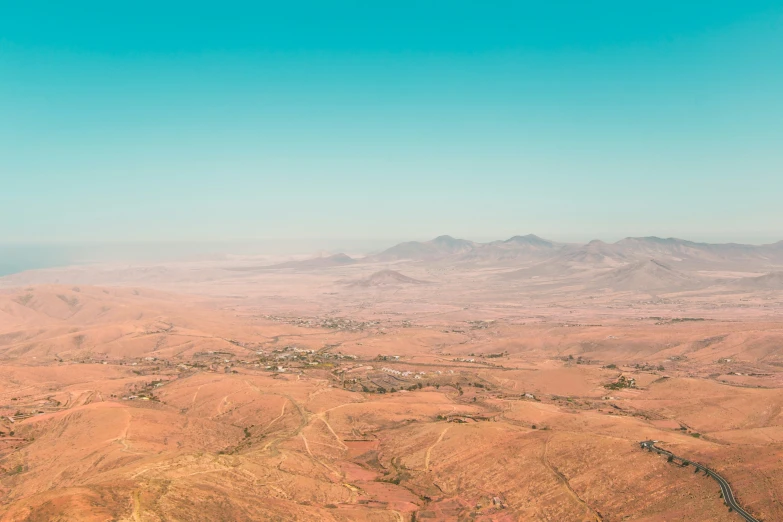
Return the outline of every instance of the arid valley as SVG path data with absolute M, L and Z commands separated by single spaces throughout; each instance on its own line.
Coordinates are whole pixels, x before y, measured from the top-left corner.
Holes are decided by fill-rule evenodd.
M 515 521 L 742 521 L 727 505 L 717 482 L 687 461 L 706 466 L 728 481 L 738 504 L 758 521 L 783 520 L 783 242 L 762 246 L 694 243 L 675 239 L 631 238 L 614 243 L 560 244 L 530 234 L 484 244 L 443 236 L 430 241 L 405 243 L 370 255 L 338 254 L 315 257 L 236 257 L 173 263 L 80 265 L 23 272 L 0 278 L 0 521 L 403 521 L 454 520 Z M 639 446 L 648 439 L 687 462 L 675 462 Z

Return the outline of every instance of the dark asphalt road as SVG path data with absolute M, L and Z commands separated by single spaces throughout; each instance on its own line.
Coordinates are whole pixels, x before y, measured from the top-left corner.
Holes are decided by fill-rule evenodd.
M 643 441 L 640 444 L 643 449 L 648 449 L 662 455 L 685 462 L 687 462 L 699 470 L 704 472 L 718 482 L 725 502 L 731 508 L 748 522 L 761 522 L 748 513 L 737 503 L 732 490 L 728 482 L 717 473 L 702 465 L 677 456 L 668 451 L 655 446 L 655 441 Z

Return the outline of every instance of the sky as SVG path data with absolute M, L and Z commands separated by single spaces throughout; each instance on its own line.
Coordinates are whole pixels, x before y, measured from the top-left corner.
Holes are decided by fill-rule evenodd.
M 706 241 L 771 242 L 783 239 L 783 6 L 780 1 L 449 1 L 148 2 L 0 1 L 0 243 L 285 240 L 384 241 L 431 238 L 444 233 L 479 241 L 529 233 L 569 241 L 653 235 Z

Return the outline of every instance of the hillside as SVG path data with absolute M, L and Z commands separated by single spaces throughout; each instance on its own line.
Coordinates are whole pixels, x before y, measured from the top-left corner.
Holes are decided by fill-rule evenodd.
M 488 243 L 476 244 L 475 248 L 456 257 L 453 262 L 478 263 L 490 266 L 494 264 L 507 265 L 517 265 L 523 263 L 529 263 L 549 259 L 565 249 L 567 245 L 550 241 L 532 234 L 524 236 L 515 236 L 506 240 L 496 241 Z
M 783 242 L 767 245 L 749 245 L 732 243 L 716 244 L 695 242 L 675 238 L 641 237 L 629 237 L 611 244 L 597 239 L 584 244 L 558 243 L 531 234 L 522 236 L 514 236 L 508 239 L 482 243 L 442 236 L 426 242 L 409 242 L 401 243 L 378 254 L 366 257 L 367 262 L 407 260 L 437 262 L 455 265 L 463 263 L 510 266 L 515 264 L 528 265 L 548 261 L 570 268 L 580 269 L 599 268 L 616 268 L 629 263 L 654 259 L 682 270 L 719 270 L 773 267 L 783 267 Z
M 697 287 L 702 283 L 696 278 L 676 270 L 654 259 L 636 262 L 610 271 L 594 279 L 591 285 L 594 288 L 606 288 L 618 291 L 642 292 L 683 290 Z
M 721 244 L 702 243 L 673 238 L 643 237 L 645 238 L 627 238 L 613 244 L 628 257 L 639 259 L 655 258 L 667 263 L 683 267 L 708 267 L 757 266 L 776 261 L 776 256 L 772 255 L 773 251 L 767 246 L 760 246 L 731 243 Z
M 334 255 L 302 260 L 290 261 L 261 268 L 266 269 L 282 269 L 286 268 L 301 269 L 316 269 L 336 267 L 349 265 L 357 263 L 358 261 L 343 253 L 339 253 Z
M 751 290 L 757 290 L 761 291 L 768 290 L 779 290 L 783 289 L 783 272 L 772 272 L 761 276 L 744 278 L 732 281 L 731 286 Z
M 423 242 L 411 241 L 398 244 L 378 254 L 372 256 L 368 256 L 368 260 L 377 261 L 416 260 L 432 260 L 445 258 L 451 256 L 468 252 L 476 248 L 476 244 L 474 242 L 461 239 L 457 239 L 447 235 L 443 235 L 429 241 Z
M 639 449 L 639 440 L 663 440 L 679 453 L 721 470 L 749 508 L 763 520 L 780 520 L 783 512 L 774 495 L 783 483 L 774 466 L 783 434 L 783 362 L 778 295 L 728 291 L 719 298 L 650 298 L 644 291 L 660 285 L 690 287 L 692 276 L 655 259 L 610 268 L 574 270 L 564 286 L 497 280 L 495 269 L 395 263 L 399 270 L 355 264 L 339 270 L 226 272 L 213 284 L 221 291 L 198 297 L 191 278 L 181 285 L 189 293 L 166 293 L 139 287 L 23 286 L 0 291 L 0 520 L 291 520 L 598 520 L 733 520 L 709 480 Z M 602 287 L 617 292 L 582 287 L 597 272 Z
M 429 282 L 418 280 L 404 275 L 397 271 L 388 269 L 376 272 L 367 277 L 350 283 L 350 286 L 367 287 L 389 286 L 410 285 L 418 285 L 429 284 Z

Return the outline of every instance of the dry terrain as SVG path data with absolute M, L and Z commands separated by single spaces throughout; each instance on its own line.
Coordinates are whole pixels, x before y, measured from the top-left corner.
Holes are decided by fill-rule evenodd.
M 656 440 L 661 447 L 714 469 L 729 482 L 739 503 L 760 521 L 783 519 L 783 246 L 711 245 L 654 238 L 631 238 L 616 243 L 558 244 L 530 235 L 485 244 L 443 237 L 425 243 L 409 242 L 370 256 L 338 255 L 261 263 L 251 258 L 135 266 L 87 265 L 20 273 L 0 279 L 0 521 L 252 521 L 256 520 L 413 521 L 441 520 L 644 521 L 741 521 L 724 503 L 713 479 L 639 448 L 639 441 Z

